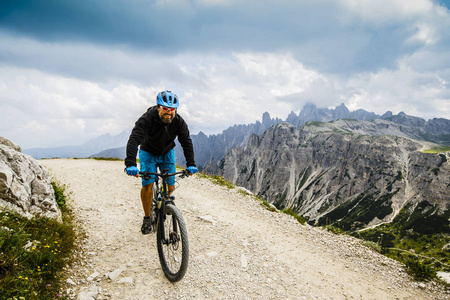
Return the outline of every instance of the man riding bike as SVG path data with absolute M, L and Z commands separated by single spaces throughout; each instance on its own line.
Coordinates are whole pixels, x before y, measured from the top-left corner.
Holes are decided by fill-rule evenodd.
M 156 100 L 157 105 L 151 107 L 137 120 L 129 138 L 126 149 L 126 157 L 125 162 L 127 174 L 131 176 L 137 176 L 139 172 L 136 162 L 137 151 L 140 145 L 139 154 L 140 170 L 144 172 L 157 172 L 157 166 L 160 170 L 169 169 L 168 173 L 174 173 L 176 170 L 174 143 L 176 137 L 182 146 L 186 162 L 187 169 L 192 175 L 198 171 L 195 164 L 194 157 L 194 150 L 188 127 L 183 118 L 176 112 L 179 105 L 178 97 L 170 91 L 166 90 L 158 94 Z M 150 216 L 153 197 L 153 187 L 156 177 L 152 176 L 149 180 L 142 179 L 142 188 L 140 194 L 144 212 L 144 217 L 141 229 L 142 234 L 148 234 L 152 231 L 151 216 Z M 175 177 L 169 177 L 168 182 L 169 195 L 174 191 Z

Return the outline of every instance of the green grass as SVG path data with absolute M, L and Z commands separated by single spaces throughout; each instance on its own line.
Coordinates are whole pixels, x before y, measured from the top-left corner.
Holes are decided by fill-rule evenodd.
M 421 151 L 424 153 L 442 153 L 450 151 L 450 146 L 446 146 L 442 145 L 442 146 L 433 147 L 433 148 Z
M 235 185 L 225 179 L 224 178 L 224 177 L 216 175 L 209 175 L 201 173 L 197 173 L 200 177 L 208 179 L 214 183 L 221 186 L 227 187 L 228 189 L 232 189 L 236 187 Z
M 51 181 L 51 184 L 53 188 L 55 195 L 56 202 L 58 206 L 62 211 L 63 212 L 68 212 L 68 209 L 66 204 L 67 200 L 66 193 L 66 186 L 56 181 Z
M 347 234 L 347 232 L 343 229 L 337 226 L 329 225 L 323 225 L 322 227 L 335 234 Z
M 257 198 L 264 207 L 270 211 L 274 212 L 278 212 L 277 208 L 272 205 L 268 202 L 264 200 L 263 200 L 260 198 L 254 197 Z
M 70 212 L 66 205 L 66 198 L 63 187 L 52 181 L 58 203 L 63 213 L 63 222 L 61 223 L 53 219 L 41 218 L 28 219 L 17 214 L 9 212 L 0 212 L 0 291 L 1 299 L 54 299 L 62 298 L 60 292 L 63 282 L 63 269 L 71 263 L 73 258 L 72 254 L 75 247 L 76 234 Z
M 123 161 L 123 159 L 112 157 L 94 157 L 89 159 L 93 159 L 96 160 L 109 161 Z
M 100 160 L 105 161 L 124 161 L 124 159 L 117 158 L 113 157 L 90 157 L 86 158 L 72 157 L 71 159 L 79 160 L 86 159 Z M 45 160 L 62 159 L 59 157 L 55 157 L 51 158 L 41 158 L 41 160 Z M 139 162 L 138 158 L 137 161 Z
M 281 212 L 289 215 L 294 217 L 300 224 L 305 224 L 306 222 L 306 220 L 300 215 L 299 215 L 296 213 L 290 208 L 289 209 L 285 209 L 281 210 Z

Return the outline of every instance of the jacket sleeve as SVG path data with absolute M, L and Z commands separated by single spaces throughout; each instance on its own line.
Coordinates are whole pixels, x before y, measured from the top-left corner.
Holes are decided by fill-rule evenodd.
M 181 119 L 180 130 L 180 132 L 178 136 L 178 140 L 180 143 L 183 149 L 184 154 L 186 161 L 186 165 L 187 167 L 192 166 L 197 166 L 195 165 L 194 154 L 194 150 L 192 140 L 191 141 L 189 130 L 187 125 L 183 119 Z
M 139 118 L 134 127 L 130 135 L 126 148 L 126 156 L 125 163 L 126 167 L 135 166 L 137 165 L 136 162 L 138 147 L 142 142 L 144 138 L 145 132 L 148 122 L 143 115 Z

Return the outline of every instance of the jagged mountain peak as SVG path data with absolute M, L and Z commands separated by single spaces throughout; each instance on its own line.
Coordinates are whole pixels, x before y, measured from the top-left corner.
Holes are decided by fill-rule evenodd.
M 268 113 L 267 111 L 263 113 L 262 117 L 262 121 L 263 123 L 267 121 L 270 121 L 271 119 L 269 112 Z
M 207 135 L 201 131 L 197 134 L 199 137 L 207 137 Z
M 381 131 L 385 134 L 395 134 L 440 143 L 446 145 L 450 145 L 450 120 L 444 119 L 434 119 L 426 122 L 420 118 L 408 116 L 403 113 L 394 116 L 389 110 L 383 116 L 379 116 L 372 112 L 368 112 L 362 109 L 350 112 L 343 102 L 334 109 L 319 108 L 313 103 L 306 103 L 298 115 L 292 110 L 285 121 L 299 128 L 308 121 L 328 122 L 338 119 L 352 119 L 370 121 L 379 119 L 386 120 L 402 125 L 393 132 L 389 133 Z M 251 134 L 261 135 L 270 127 L 283 121 L 277 118 L 272 119 L 269 112 L 264 112 L 261 121 L 257 121 L 253 124 L 241 125 L 235 125 L 225 129 L 222 133 L 208 136 L 202 132 L 192 136 L 198 165 L 203 166 L 212 159 L 218 161 L 231 149 L 238 146 L 244 148 Z M 38 159 L 44 157 L 84 157 L 104 155 L 123 158 L 125 152 L 123 149 L 129 136 L 129 131 L 125 131 L 115 136 L 108 134 L 103 135 L 82 145 L 76 146 L 39 149 L 25 149 L 24 152 Z M 183 166 L 183 154 L 178 144 L 176 148 L 178 163 Z M 384 129 L 378 123 L 378 129 Z M 394 129 L 394 126 L 390 125 L 390 129 Z

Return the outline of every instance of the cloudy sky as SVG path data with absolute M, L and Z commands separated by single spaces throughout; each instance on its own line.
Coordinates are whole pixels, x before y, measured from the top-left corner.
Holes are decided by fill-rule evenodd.
M 333 108 L 343 103 L 351 110 L 362 109 L 382 114 L 389 110 L 396 114 L 400 112 L 428 119 L 436 117 L 450 118 L 450 2 L 440 0 L 147 0 L 0 0 L 0 134 L 25 148 L 77 145 L 105 133 L 116 134 L 132 128 L 137 118 L 153 103 L 158 92 L 165 89 L 174 91 L 181 98 L 179 112 L 188 122 L 192 135 L 202 131 L 207 134 L 219 133 L 231 125 L 254 123 L 267 110 L 272 117 L 285 119 L 292 110 L 298 114 L 305 103 L 310 102 L 319 107 Z

